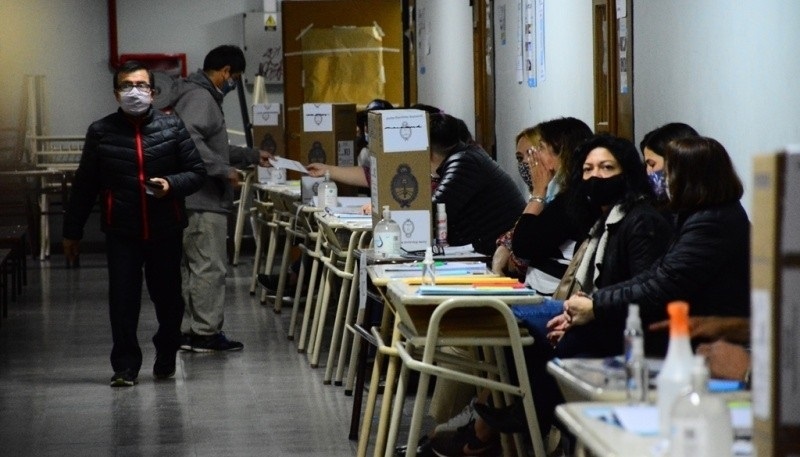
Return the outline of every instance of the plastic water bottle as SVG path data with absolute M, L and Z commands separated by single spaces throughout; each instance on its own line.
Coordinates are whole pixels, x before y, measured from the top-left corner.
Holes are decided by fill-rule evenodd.
M 693 355 L 691 350 L 688 327 L 688 321 L 689 307 L 688 303 L 681 301 L 676 301 L 668 304 L 668 312 L 670 319 L 670 337 L 667 354 L 663 365 L 657 378 L 657 391 L 658 397 L 657 404 L 659 416 L 660 435 L 664 437 L 670 437 L 670 415 L 676 399 L 685 394 L 691 387 L 691 371 Z
M 319 184 L 317 193 L 318 197 L 318 205 L 320 209 L 329 208 L 336 208 L 338 205 L 338 188 L 335 182 L 330 180 L 330 172 L 325 170 L 324 181 Z
M 435 277 L 435 263 L 433 258 L 433 254 L 432 247 L 427 247 L 426 249 L 425 256 L 423 261 L 422 280 L 423 285 L 433 286 L 436 282 Z
M 376 257 L 384 258 L 391 257 L 399 257 L 400 253 L 400 240 L 401 232 L 400 227 L 396 222 L 391 219 L 391 212 L 388 206 L 383 206 L 383 217 L 375 226 L 373 232 L 373 240 Z
M 447 237 L 448 227 L 446 209 L 444 203 L 437 203 L 436 220 L 436 244 L 439 246 L 448 246 Z
M 693 456 L 691 457 L 728 457 L 732 455 L 733 437 L 733 431 L 729 409 L 724 400 L 718 396 L 710 395 L 707 387 L 709 372 L 703 356 L 695 356 L 692 361 L 691 382 L 692 388 L 690 393 L 677 399 L 672 409 L 671 418 L 670 457 Z
M 644 339 L 639 311 L 639 306 L 636 304 L 629 304 L 628 313 L 624 334 L 625 348 L 626 391 L 628 401 L 635 403 L 643 403 L 647 401 L 649 382 L 649 373 L 647 363 L 644 352 Z

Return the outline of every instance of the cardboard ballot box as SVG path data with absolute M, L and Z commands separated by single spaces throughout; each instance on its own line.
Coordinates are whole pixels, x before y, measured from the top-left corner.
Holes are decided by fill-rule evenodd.
M 254 104 L 252 108 L 252 121 L 253 147 L 258 149 L 265 150 L 282 157 L 286 157 L 287 153 L 286 148 L 286 142 L 284 122 L 284 117 L 282 111 L 282 105 L 278 103 L 266 103 L 264 104 Z M 267 168 L 259 167 L 258 172 L 259 182 L 267 182 L 273 178 Z
M 356 126 L 356 104 L 335 104 L 325 103 L 321 104 L 305 103 L 303 107 L 302 119 L 303 131 L 300 138 L 300 157 L 298 161 L 305 164 L 312 163 L 321 163 L 342 166 L 356 166 L 355 138 Z
M 800 146 L 794 146 L 778 153 L 756 156 L 753 160 L 753 185 L 751 267 L 752 286 L 751 317 L 753 442 L 758 456 L 788 457 L 800 455 L 800 374 L 800 341 L 796 334 L 800 321 Z
M 431 175 L 428 117 L 426 111 L 405 109 L 374 111 L 368 112 L 368 124 L 371 173 L 371 192 L 373 227 L 381 220 L 383 206 L 389 206 L 394 220 L 401 226 L 401 244 L 405 250 L 422 250 L 431 245 Z

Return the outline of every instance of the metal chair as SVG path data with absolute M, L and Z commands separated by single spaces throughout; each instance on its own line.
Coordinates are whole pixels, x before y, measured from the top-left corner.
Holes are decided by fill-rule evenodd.
M 523 404 L 535 455 L 540 456 L 546 455 L 532 398 L 523 349 L 524 345 L 533 344 L 533 338 L 525 332 L 521 332 L 516 320 L 508 305 L 497 298 L 481 297 L 459 297 L 449 299 L 435 306 L 409 306 L 405 311 L 398 309 L 401 320 L 398 326 L 405 340 L 396 343 L 395 348 L 402 361 L 402 366 L 394 401 L 386 446 L 386 457 L 393 455 L 401 418 L 409 370 L 417 370 L 420 374 L 408 438 L 407 456 L 414 457 L 424 414 L 430 376 L 447 378 L 481 387 L 505 394 L 504 402 L 509 402 L 512 395 L 520 397 Z M 482 347 L 493 352 L 493 356 L 482 361 L 468 358 L 456 357 L 438 350 L 441 346 Z M 518 380 L 516 384 L 511 381 L 506 368 L 503 350 L 506 346 L 511 349 Z M 522 437 L 516 435 L 514 439 L 517 449 L 517 455 L 525 455 Z M 508 439 L 503 445 L 508 456 Z M 447 362 L 448 367 L 440 366 L 439 362 Z M 405 306 L 400 303 L 395 303 L 399 309 Z M 478 373 L 493 375 L 496 379 Z

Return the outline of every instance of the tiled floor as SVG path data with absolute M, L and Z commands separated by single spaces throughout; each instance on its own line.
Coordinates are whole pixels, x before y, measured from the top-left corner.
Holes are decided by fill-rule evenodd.
M 154 354 L 151 338 L 156 326 L 152 304 L 144 299 L 138 333 L 146 361 L 136 387 L 111 389 L 107 384 L 112 371 L 108 359 L 111 341 L 106 302 L 107 279 L 104 255 L 83 255 L 81 269 L 65 269 L 58 255 L 51 262 L 29 262 L 29 282 L 18 301 L 10 303 L 9 316 L 0 329 L 0 456 L 327 456 L 354 456 L 356 444 L 347 439 L 353 398 L 345 396 L 342 388 L 322 384 L 322 369 L 311 369 L 306 358 L 286 336 L 289 311 L 278 316 L 247 293 L 251 264 L 245 259 L 230 271 L 225 329 L 229 336 L 246 344 L 243 352 L 216 354 L 180 353 L 175 380 L 154 382 L 150 369 Z

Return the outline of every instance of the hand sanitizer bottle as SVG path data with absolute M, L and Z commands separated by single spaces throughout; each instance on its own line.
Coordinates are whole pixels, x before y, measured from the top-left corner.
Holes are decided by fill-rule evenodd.
M 691 377 L 692 389 L 690 393 L 677 399 L 672 409 L 671 418 L 670 457 L 677 457 L 688 456 L 699 457 L 727 457 L 732 455 L 733 435 L 730 412 L 724 400 L 718 396 L 710 395 L 707 388 L 709 373 L 704 356 L 694 356 L 692 363 Z
M 625 354 L 626 388 L 628 401 L 632 403 L 643 403 L 647 401 L 649 382 L 649 374 L 647 364 L 644 353 L 644 339 L 639 312 L 639 306 L 636 304 L 629 304 L 628 313 L 624 334 L 625 348 Z
M 423 261 L 422 278 L 422 284 L 428 286 L 432 286 L 436 284 L 435 277 L 435 263 L 433 258 L 433 254 L 432 247 L 427 247 L 426 249 L 425 256 Z
M 400 227 L 396 222 L 391 219 L 391 212 L 388 205 L 383 207 L 383 218 L 374 226 L 373 235 L 375 254 L 377 258 L 399 257 L 400 253 L 400 240 L 401 232 Z
M 689 339 L 688 322 L 689 304 L 683 301 L 675 301 L 668 304 L 667 308 L 670 319 L 670 339 L 666 358 L 657 378 L 657 406 L 659 414 L 660 433 L 662 437 L 669 437 L 670 414 L 676 399 L 687 392 L 691 386 L 691 380 L 692 352 Z
M 436 220 L 436 244 L 439 246 L 448 246 L 447 237 L 448 226 L 447 223 L 447 217 L 445 205 L 444 203 L 437 203 Z
M 330 180 L 330 172 L 326 169 L 324 177 L 324 181 L 319 184 L 317 193 L 318 197 L 318 202 L 319 208 L 336 208 L 338 204 L 338 188 L 335 182 Z

